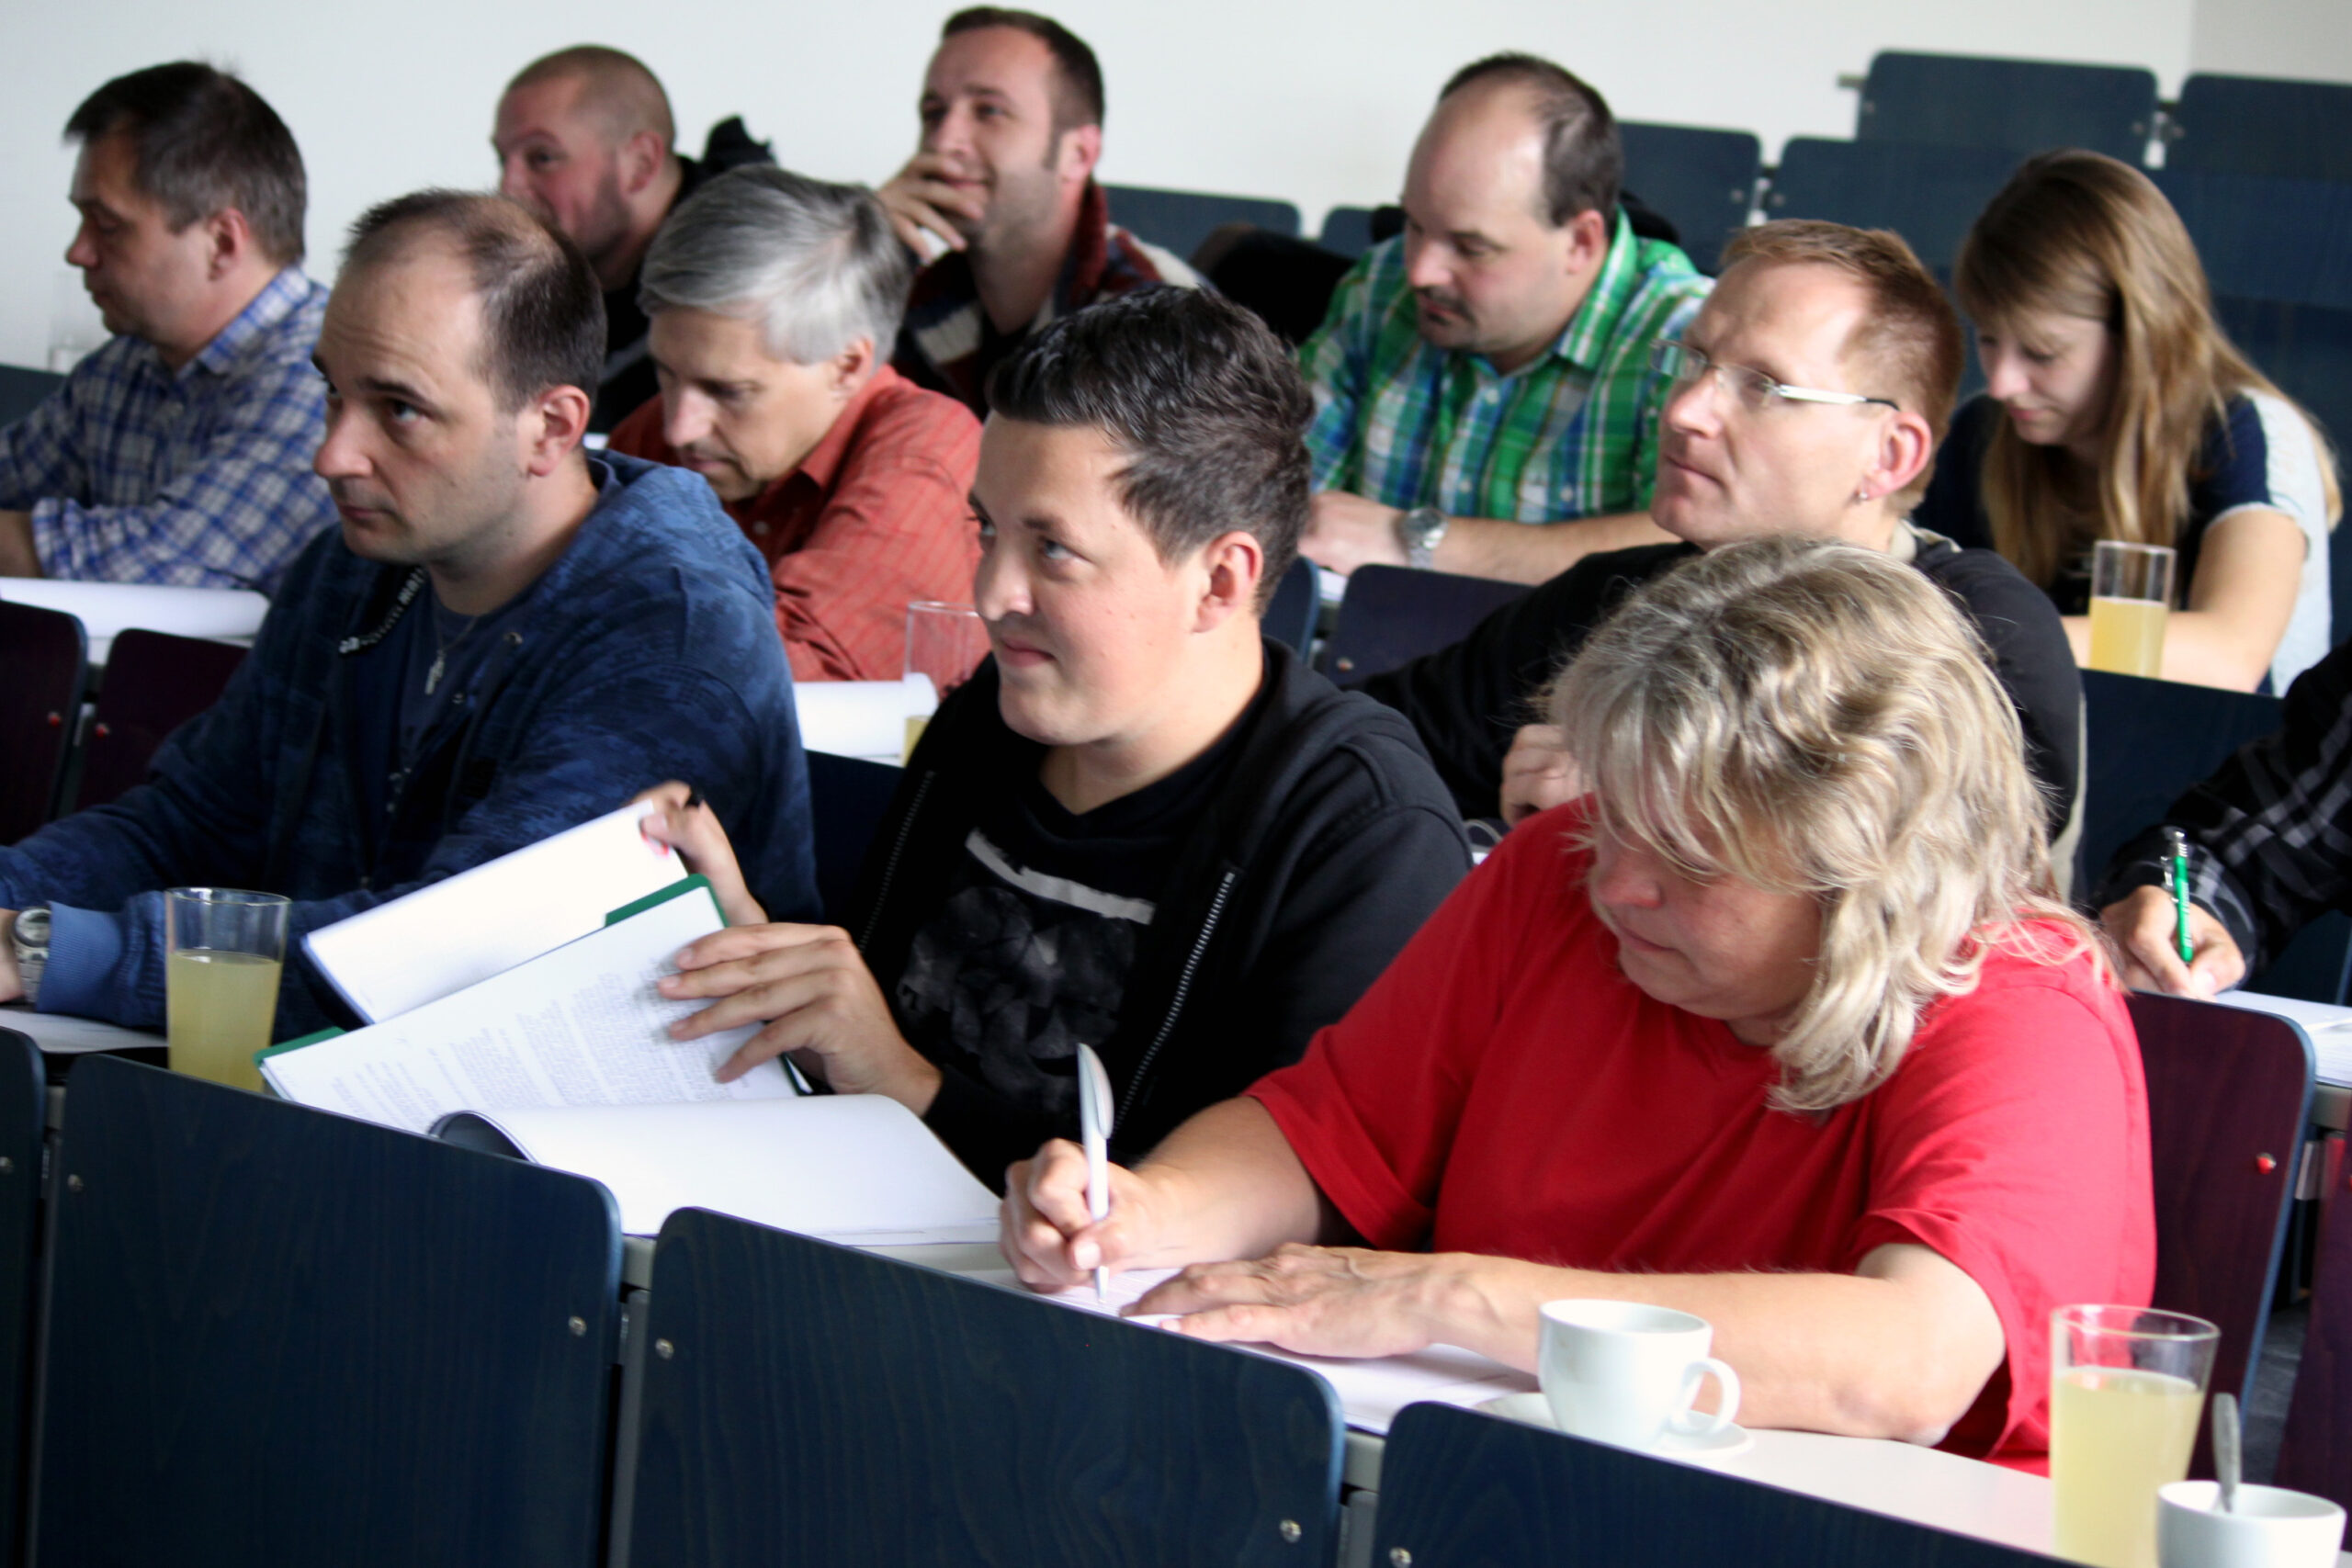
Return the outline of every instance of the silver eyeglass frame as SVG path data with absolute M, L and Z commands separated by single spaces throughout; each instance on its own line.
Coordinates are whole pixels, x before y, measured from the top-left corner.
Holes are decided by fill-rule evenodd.
M 1673 382 L 1696 381 L 1712 373 L 1720 374 L 1736 399 L 1759 408 L 1770 406 L 1775 400 L 1830 406 L 1880 405 L 1900 411 L 1900 404 L 1891 399 L 1787 385 L 1753 367 L 1724 363 L 1681 340 L 1663 339 L 1653 343 L 1649 357 L 1652 368 Z M 1677 360 L 1690 362 L 1688 368 Z M 1753 387 L 1753 395 L 1744 389 Z

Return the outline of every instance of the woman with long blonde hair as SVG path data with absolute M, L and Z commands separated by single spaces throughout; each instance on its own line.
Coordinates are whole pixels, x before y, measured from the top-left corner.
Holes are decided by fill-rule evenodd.
M 2098 539 L 2168 545 L 2179 551 L 2162 669 L 2165 679 L 2254 691 L 2267 679 L 2278 692 L 2331 646 L 2327 535 L 2341 509 L 2332 454 L 2313 422 L 2235 350 L 2215 321 L 2204 270 L 2178 215 L 2146 175 L 2103 154 L 2067 149 L 2028 160 L 1976 220 L 1958 256 L 1954 288 L 1973 326 L 1988 389 L 1957 416 L 1917 523 L 1962 544 L 1995 547 L 2058 602 L 2079 662 L 2087 657 L 2090 553 Z
M 1741 1382 L 1740 1422 L 1928 1442 L 1977 1456 L 2025 1457 L 2047 1445 L 2049 1310 L 2071 1301 L 2146 1302 L 2154 1264 L 2143 1086 L 2124 1001 L 2085 923 L 2052 897 L 2041 815 L 2015 716 L 1953 600 L 1921 573 L 1876 550 L 1784 537 L 1727 545 L 1652 581 L 1587 641 L 1551 701 L 1592 793 L 1523 822 L 1444 905 L 1343 1021 L 1318 1034 L 1303 1060 L 1189 1121 L 1134 1169 L 1114 1168 L 1109 1219 L 1090 1220 L 1083 1155 L 1061 1142 L 1009 1173 L 1003 1249 L 1033 1289 L 1071 1285 L 1094 1268 L 1188 1267 L 1136 1303 L 1190 1334 L 1334 1356 L 1380 1356 L 1451 1343 L 1532 1370 L 1541 1303 L 1576 1296 L 1655 1304 L 1702 1316 Z

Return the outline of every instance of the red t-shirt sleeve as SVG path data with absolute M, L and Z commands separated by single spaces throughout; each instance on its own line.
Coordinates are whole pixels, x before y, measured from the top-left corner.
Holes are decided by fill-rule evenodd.
M 1567 854 L 1559 833 L 1532 823 L 1516 832 L 1462 883 L 1347 1014 L 1317 1034 L 1301 1061 L 1261 1078 L 1248 1093 L 1264 1104 L 1325 1196 L 1372 1247 L 1404 1251 L 1427 1246 L 1439 1187 L 1467 1092 L 1502 1010 L 1506 984 L 1529 931 L 1556 925 L 1560 915 L 1544 906 L 1567 897 L 1583 862 Z
M 1941 1003 L 1927 1019 L 1900 1070 L 1875 1092 L 1871 1201 L 1850 1234 L 1843 1267 L 1850 1269 L 1883 1244 L 1923 1244 L 1962 1269 L 1983 1289 L 1999 1316 L 2006 1341 L 2006 1362 L 1943 1446 L 1967 1453 L 2047 1449 L 2051 1310 L 2084 1301 L 2145 1304 L 2153 1286 L 2154 1253 L 2145 1097 L 2136 1044 L 2121 1000 L 2091 977 L 2087 955 L 2054 968 L 1995 958 L 1977 992 Z

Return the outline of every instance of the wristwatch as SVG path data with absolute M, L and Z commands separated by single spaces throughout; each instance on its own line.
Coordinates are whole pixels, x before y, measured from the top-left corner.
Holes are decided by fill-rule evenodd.
M 1446 534 L 1452 519 L 1436 506 L 1421 505 L 1400 513 L 1396 525 L 1397 537 L 1407 555 L 1408 565 L 1413 569 L 1425 570 L 1431 569 L 1435 550 Z
M 51 910 L 46 907 L 32 907 L 18 912 L 12 926 L 11 942 L 24 998 L 29 1004 L 37 1004 L 41 977 L 49 956 L 51 937 Z

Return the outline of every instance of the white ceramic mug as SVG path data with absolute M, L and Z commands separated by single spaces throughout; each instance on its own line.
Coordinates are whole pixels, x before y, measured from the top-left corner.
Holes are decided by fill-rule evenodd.
M 2218 1482 L 2185 1481 L 2165 1485 L 2158 1490 L 2158 1553 L 2161 1568 L 2334 1568 L 2346 1525 L 2346 1510 L 2327 1499 L 2276 1487 L 2248 1484 L 2238 1487 L 2236 1512 L 2218 1513 Z
M 1705 1438 L 1723 1432 L 1736 1417 L 1741 1392 L 1734 1369 L 1709 1355 L 1713 1327 L 1703 1319 L 1674 1309 L 1608 1300 L 1566 1299 L 1543 1304 L 1538 1380 L 1559 1430 L 1638 1450 L 1654 1449 L 1668 1438 Z M 1692 1408 L 1706 1375 L 1716 1378 L 1721 1398 L 1713 1415 L 1699 1415 Z

